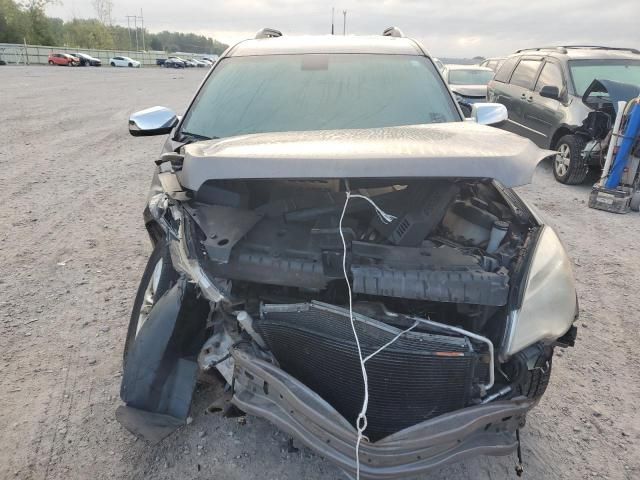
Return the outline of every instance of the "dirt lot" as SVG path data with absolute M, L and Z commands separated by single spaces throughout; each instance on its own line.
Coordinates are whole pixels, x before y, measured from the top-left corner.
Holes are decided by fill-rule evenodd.
M 189 70 L 35 67 L 0 67 L 0 124 L 2 128 L 0 155 L 0 226 L 0 479 L 45 479 L 106 478 L 342 479 L 344 474 L 306 448 L 290 454 L 286 447 L 287 438 L 263 420 L 249 417 L 245 423 L 203 414 L 207 399 L 196 394 L 192 423 L 154 448 L 133 437 L 116 422 L 113 414 L 118 405 L 122 347 L 133 297 L 150 247 L 140 219 L 154 161 L 163 138 L 133 139 L 126 131 L 128 113 L 161 103 L 182 113 L 204 72 Z M 637 213 L 620 216 L 587 209 L 588 186 L 568 187 L 555 183 L 548 165 L 542 165 L 532 185 L 520 190 L 558 228 L 574 260 L 582 313 L 577 347 L 557 354 L 550 389 L 522 432 L 527 479 L 640 478 L 640 416 L 637 412 L 640 395 L 640 295 L 640 218 Z M 514 457 L 476 459 L 435 472 L 429 479 L 495 479 L 513 477 Z

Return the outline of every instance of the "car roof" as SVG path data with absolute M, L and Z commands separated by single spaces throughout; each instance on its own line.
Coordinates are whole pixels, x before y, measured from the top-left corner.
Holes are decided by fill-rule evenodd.
M 640 59 L 640 50 L 632 49 L 600 47 L 580 46 L 559 46 L 555 47 L 547 47 L 518 50 L 515 55 L 548 56 L 561 59 L 592 59 L 596 60 L 603 59 Z
M 242 41 L 229 49 L 224 56 L 229 57 L 249 56 L 262 55 L 330 53 L 360 53 L 383 54 L 412 55 L 429 55 L 416 41 L 405 37 L 380 36 L 355 36 L 333 35 L 303 36 L 288 36 L 284 35 L 279 37 L 253 39 Z

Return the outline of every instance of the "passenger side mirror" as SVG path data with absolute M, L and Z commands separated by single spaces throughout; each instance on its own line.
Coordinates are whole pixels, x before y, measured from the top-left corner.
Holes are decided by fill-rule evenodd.
M 560 91 L 558 87 L 556 86 L 543 86 L 540 91 L 539 94 L 541 97 L 548 98 L 556 100 L 560 100 Z
M 133 136 L 150 136 L 168 134 L 175 127 L 178 122 L 178 118 L 172 110 L 164 107 L 157 106 L 137 112 L 131 115 L 129 119 L 129 133 Z
M 503 122 L 508 119 L 508 113 L 506 108 L 504 105 L 497 103 L 476 103 L 472 105 L 471 114 L 471 119 L 482 125 L 495 125 Z

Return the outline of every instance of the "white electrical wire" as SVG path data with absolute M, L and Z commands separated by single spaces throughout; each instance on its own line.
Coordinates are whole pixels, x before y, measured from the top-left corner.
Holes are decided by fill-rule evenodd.
M 347 250 L 346 241 L 342 229 L 343 221 L 350 198 L 362 198 L 372 205 L 381 221 L 385 224 L 391 223 L 396 217 L 386 213 L 375 204 L 370 198 L 363 195 L 353 194 L 347 190 L 345 203 L 339 221 L 339 231 L 343 247 L 342 265 L 344 278 L 348 288 L 349 310 L 350 322 L 355 339 L 364 383 L 364 398 L 362 408 L 356 420 L 357 437 L 356 446 L 356 480 L 360 480 L 360 445 L 365 436 L 363 432 L 367 429 L 367 419 L 366 414 L 368 406 L 368 378 L 365 363 L 399 339 L 403 335 L 422 323 L 449 330 L 485 343 L 488 345 L 490 360 L 490 376 L 489 383 L 483 386 L 485 391 L 489 390 L 494 384 L 493 343 L 487 338 L 459 328 L 425 319 L 415 319 L 415 323 L 410 327 L 399 333 L 391 340 L 371 354 L 363 358 L 362 351 L 353 316 L 353 302 L 351 286 L 346 268 Z
M 357 439 L 356 444 L 356 480 L 360 480 L 360 457 L 359 455 L 361 442 L 365 437 L 363 433 L 367 427 L 367 419 L 366 414 L 368 406 L 368 380 L 365 362 L 369 360 L 376 355 L 388 347 L 404 334 L 416 327 L 419 323 L 417 320 L 412 326 L 396 335 L 393 339 L 365 358 L 363 358 L 362 351 L 353 316 L 353 301 L 351 287 L 346 267 L 347 251 L 346 241 L 342 229 L 343 221 L 350 198 L 360 198 L 365 200 L 373 206 L 378 216 L 383 223 L 387 224 L 396 219 L 396 217 L 386 213 L 379 208 L 370 198 L 347 191 L 345 203 L 340 217 L 339 226 L 339 231 L 343 247 L 343 257 L 342 261 L 343 273 L 348 288 L 349 310 L 350 321 L 355 340 L 363 378 L 364 386 L 364 398 L 362 408 L 356 420 Z

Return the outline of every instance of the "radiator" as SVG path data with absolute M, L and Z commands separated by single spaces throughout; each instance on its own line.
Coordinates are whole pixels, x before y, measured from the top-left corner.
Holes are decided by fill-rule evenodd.
M 479 371 L 479 355 L 467 338 L 414 330 L 406 334 L 366 363 L 369 385 L 368 429 L 364 433 L 373 441 L 420 422 L 468 405 Z M 264 339 L 283 369 L 320 395 L 350 422 L 354 425 L 363 403 L 363 380 L 348 310 L 338 307 L 317 302 L 285 305 L 263 305 L 259 321 L 254 326 Z M 396 336 L 402 330 L 364 315 L 353 314 L 364 357 L 373 352 Z M 407 317 L 407 325 L 414 323 Z

